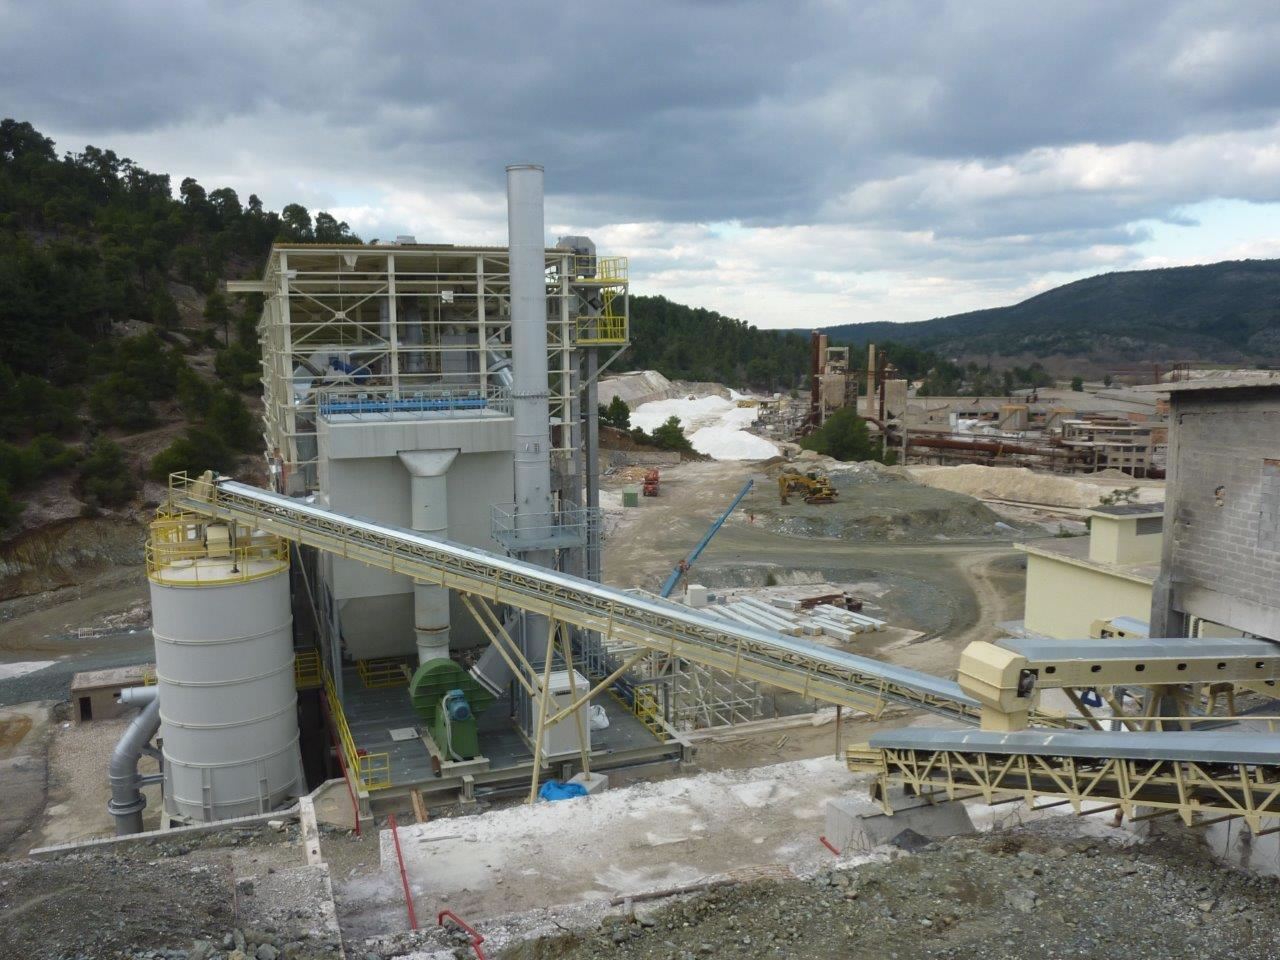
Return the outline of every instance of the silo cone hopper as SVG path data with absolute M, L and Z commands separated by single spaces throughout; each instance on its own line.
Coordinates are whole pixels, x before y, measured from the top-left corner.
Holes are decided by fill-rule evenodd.
M 415 709 L 446 760 L 472 759 L 480 754 L 478 739 L 477 716 L 494 703 L 494 697 L 452 659 L 438 658 L 423 663 L 414 674 L 409 685 L 410 696 Z

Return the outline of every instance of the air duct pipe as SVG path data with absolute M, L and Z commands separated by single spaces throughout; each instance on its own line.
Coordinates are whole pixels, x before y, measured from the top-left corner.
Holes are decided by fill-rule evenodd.
M 488 339 L 488 364 L 487 371 L 489 376 L 495 379 L 510 392 L 513 386 L 512 362 L 510 358 L 502 355 L 497 348 L 501 346 L 500 338 L 496 335 Z
M 109 776 L 111 795 L 107 809 L 115 819 L 117 836 L 142 832 L 142 812 L 146 805 L 146 799 L 140 789 L 141 785 L 158 779 L 140 776 L 137 767 L 140 759 L 160 727 L 160 701 L 153 692 L 145 706 L 130 724 L 116 746 L 109 763 Z M 139 702 L 135 699 L 127 700 L 122 696 L 122 702 Z M 140 688 L 145 691 L 155 688 Z M 127 692 L 135 693 L 138 688 Z
M 500 698 L 507 692 L 507 688 L 514 676 L 512 669 L 498 648 L 491 643 L 470 670 L 470 675 L 496 698 Z M 511 637 L 517 621 L 514 614 L 509 613 L 502 621 L 503 630 Z
M 552 510 L 550 469 L 549 388 L 547 357 L 547 320 L 543 202 L 543 167 L 535 164 L 516 164 L 507 166 L 508 231 L 513 381 L 512 389 L 516 542 L 525 534 L 532 542 L 549 523 Z M 526 656 L 536 664 L 546 655 L 547 619 L 541 615 L 525 615 L 523 644 Z M 544 567 L 553 567 L 555 551 L 543 548 L 517 551 L 523 560 Z
M 411 525 L 412 529 L 447 540 L 448 523 L 447 473 L 460 451 L 456 450 L 434 451 L 401 451 L 398 457 L 411 475 Z M 419 666 L 431 660 L 449 657 L 450 599 L 448 589 L 422 582 L 414 581 L 414 624 Z

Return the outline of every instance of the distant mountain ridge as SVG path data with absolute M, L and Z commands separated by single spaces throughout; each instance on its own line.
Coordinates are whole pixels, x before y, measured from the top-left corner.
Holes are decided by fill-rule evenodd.
M 1228 261 L 1204 265 L 1102 274 L 1065 284 L 1016 304 L 911 323 L 872 322 L 823 328 L 832 340 L 856 343 L 893 341 L 928 348 L 951 357 L 995 356 L 1078 357 L 1103 362 L 1163 362 L 1191 360 L 1227 363 L 1280 361 L 1280 259 Z

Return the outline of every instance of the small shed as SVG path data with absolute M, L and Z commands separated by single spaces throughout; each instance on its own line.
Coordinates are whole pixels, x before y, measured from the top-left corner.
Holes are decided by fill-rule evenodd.
M 152 664 L 81 672 L 73 675 L 71 687 L 71 700 L 74 723 L 79 724 L 87 721 L 116 718 L 130 709 L 119 704 L 117 699 L 121 690 L 125 688 L 143 685 L 145 675 L 155 669 Z

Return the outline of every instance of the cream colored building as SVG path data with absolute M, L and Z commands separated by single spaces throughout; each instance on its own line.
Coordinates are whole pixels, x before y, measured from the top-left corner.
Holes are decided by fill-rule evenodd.
M 1137 504 L 1099 507 L 1089 511 L 1090 531 L 1088 537 L 1056 539 L 1016 545 L 1027 555 L 1024 631 L 1028 634 L 1064 639 L 1089 638 L 1093 622 L 1123 616 L 1145 621 L 1150 617 L 1152 588 L 1159 571 L 1162 546 L 1163 504 Z

